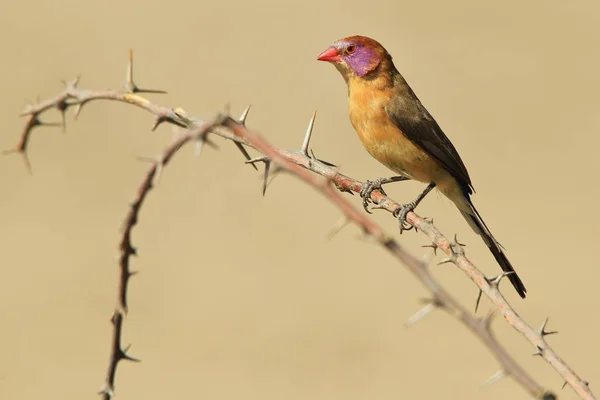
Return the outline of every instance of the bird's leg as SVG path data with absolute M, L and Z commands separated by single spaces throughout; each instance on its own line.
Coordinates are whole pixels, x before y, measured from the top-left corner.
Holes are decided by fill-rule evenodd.
M 387 178 L 379 178 L 372 181 L 370 180 L 365 181 L 359 193 L 363 200 L 363 206 L 365 210 L 369 213 L 371 213 L 368 208 L 368 205 L 370 198 L 371 193 L 376 190 L 380 191 L 383 195 L 388 196 L 385 192 L 382 187 L 382 185 L 394 182 L 398 182 L 402 181 L 409 180 L 409 178 L 402 176 L 395 176 Z
M 399 206 L 393 213 L 394 216 L 398 218 L 400 230 L 400 234 L 405 230 L 409 230 L 414 227 L 406 222 L 406 217 L 409 211 L 413 211 L 416 207 L 425 197 L 431 190 L 435 188 L 436 184 L 432 182 L 427 186 L 421 194 L 413 201 Z

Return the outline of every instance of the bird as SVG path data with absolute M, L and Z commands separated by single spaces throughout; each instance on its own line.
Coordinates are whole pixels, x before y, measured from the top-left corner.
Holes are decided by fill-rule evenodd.
M 454 146 L 397 69 L 389 52 L 377 41 L 366 36 L 354 35 L 337 40 L 318 56 L 317 60 L 332 63 L 341 74 L 348 87 L 348 106 L 350 122 L 368 153 L 377 160 L 398 175 L 393 177 L 368 180 L 364 183 L 360 192 L 365 210 L 369 212 L 368 204 L 372 190 L 378 190 L 385 194 L 381 185 L 398 181 L 415 180 L 428 185 L 412 202 L 402 205 L 395 210 L 394 214 L 399 220 L 401 232 L 412 227 L 405 222 L 407 213 L 414 210 L 427 194 L 435 188 L 454 203 L 472 229 L 480 236 L 520 296 L 526 298 L 526 288 L 506 256 L 502 247 L 492 234 L 471 200 L 471 195 L 475 192 L 468 171 Z

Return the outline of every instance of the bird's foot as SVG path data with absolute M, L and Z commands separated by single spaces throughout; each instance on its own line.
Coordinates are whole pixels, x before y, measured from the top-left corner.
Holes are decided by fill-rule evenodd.
M 394 177 L 383 178 L 379 178 L 372 181 L 370 180 L 365 181 L 359 193 L 363 200 L 363 206 L 366 212 L 371 213 L 368 208 L 370 200 L 371 193 L 376 190 L 382 194 L 387 197 L 387 193 L 383 190 L 382 185 L 394 182 L 398 182 L 408 180 L 409 178 L 402 176 L 392 176 Z
M 388 178 L 379 178 L 372 181 L 367 179 L 361 188 L 359 193 L 363 201 L 363 207 L 366 212 L 371 213 L 368 207 L 370 200 L 371 193 L 376 190 L 383 194 L 385 196 L 387 196 L 386 192 L 382 189 L 382 184 L 387 182 Z
M 407 222 L 406 219 L 407 214 L 415 209 L 418 203 L 414 201 L 409 203 L 401 205 L 393 211 L 393 215 L 398 219 L 399 223 L 400 233 L 402 234 L 403 231 L 408 231 L 415 228 Z

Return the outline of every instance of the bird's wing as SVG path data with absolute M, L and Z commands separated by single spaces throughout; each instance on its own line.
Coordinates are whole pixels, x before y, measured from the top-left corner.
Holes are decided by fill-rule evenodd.
M 401 98 L 392 99 L 386 108 L 386 113 L 393 122 L 406 137 L 439 162 L 443 167 L 447 169 L 458 182 L 462 186 L 471 194 L 473 189 L 468 172 L 464 164 L 455 148 L 434 119 L 415 96 L 417 109 L 410 112 L 406 112 L 405 105 Z

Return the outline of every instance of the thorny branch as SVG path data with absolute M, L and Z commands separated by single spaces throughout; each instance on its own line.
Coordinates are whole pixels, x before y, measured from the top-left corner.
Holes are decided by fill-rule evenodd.
M 140 209 L 156 178 L 178 150 L 188 142 L 195 141 L 199 151 L 206 142 L 210 133 L 233 141 L 251 165 L 261 162 L 265 165 L 264 193 L 271 165 L 287 170 L 318 190 L 341 210 L 345 217 L 344 223 L 353 222 L 359 226 L 412 272 L 432 294 L 425 302 L 425 306 L 409 319 L 409 323 L 414 323 L 436 309 L 442 309 L 459 320 L 485 344 L 501 365 L 501 369 L 486 382 L 490 384 L 509 375 L 534 397 L 540 399 L 556 399 L 555 395 L 538 384 L 508 353 L 496 339 L 491 330 L 492 317 L 499 312 L 509 324 L 526 338 L 537 349 L 534 354 L 547 361 L 582 399 L 596 399 L 588 386 L 558 355 L 546 342 L 545 336 L 557 332 L 546 331 L 547 318 L 540 329 L 533 329 L 514 310 L 499 291 L 499 283 L 506 273 L 492 278 L 484 276 L 466 257 L 456 238 L 450 241 L 438 231 L 430 220 L 423 219 L 413 212 L 408 213 L 406 221 L 430 238 L 433 250 L 441 249 L 448 257 L 440 263 L 453 263 L 471 279 L 479 289 L 477 305 L 482 294 L 486 295 L 495 307 L 495 311 L 482 318 L 477 317 L 460 305 L 433 277 L 428 268 L 428 259 L 420 261 L 405 250 L 376 224 L 350 204 L 331 184 L 341 192 L 358 193 L 362 186 L 361 182 L 339 173 L 332 164 L 318 159 L 308 151 L 315 115 L 311 118 L 301 150 L 294 152 L 272 147 L 263 138 L 248 130 L 244 126 L 248 108 L 238 122 L 227 116 L 220 116 L 210 123 L 188 115 L 181 109 L 172 109 L 151 102 L 136 93 L 165 93 L 158 90 L 140 89 L 133 81 L 133 59 L 130 51 L 125 90 L 90 91 L 77 88 L 79 78 L 65 84 L 65 89 L 52 98 L 28 106 L 22 114 L 27 120 L 16 147 L 3 153 L 18 153 L 23 156 L 30 172 L 31 168 L 27 155 L 28 145 L 33 129 L 38 126 L 58 124 L 41 122 L 40 115 L 51 109 L 56 109 L 61 113 L 63 130 L 65 126 L 65 114 L 68 108 L 74 107 L 76 119 L 85 104 L 95 100 L 111 100 L 132 104 L 151 112 L 155 117 L 154 129 L 164 121 L 188 130 L 177 138 L 152 162 L 141 183 L 125 219 L 120 242 L 118 304 L 112 316 L 113 332 L 110 360 L 104 387 L 100 392 L 105 400 L 113 397 L 117 365 L 122 359 L 138 361 L 127 354 L 121 343 L 122 326 L 127 310 L 128 279 L 136 273 L 130 270 L 130 257 L 137 254 L 131 240 L 131 232 L 137 222 Z M 393 213 L 399 204 L 375 190 L 370 199 L 380 208 Z M 251 159 L 244 146 L 248 146 L 262 153 L 261 157 Z

